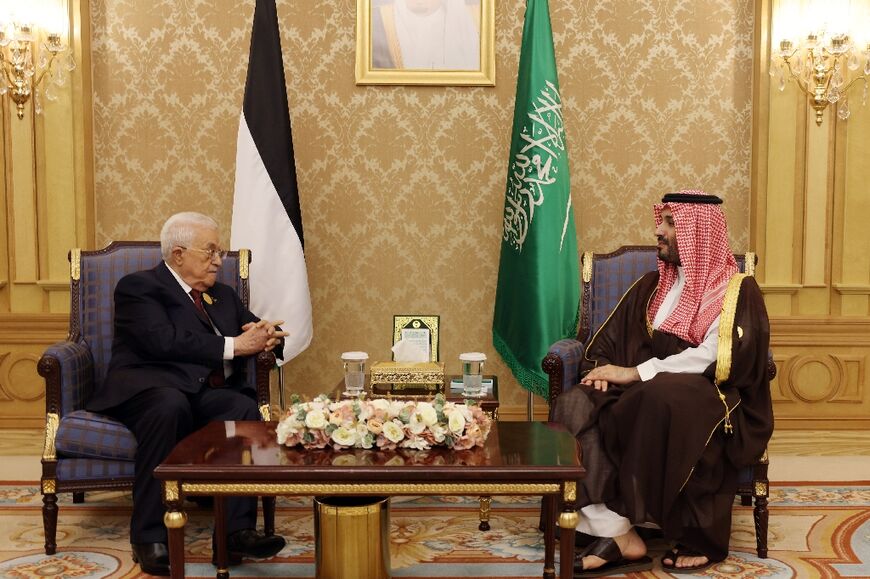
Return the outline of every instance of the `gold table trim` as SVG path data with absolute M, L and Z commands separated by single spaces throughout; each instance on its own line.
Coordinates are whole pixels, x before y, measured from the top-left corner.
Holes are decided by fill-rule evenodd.
M 319 483 L 209 483 L 184 482 L 180 483 L 182 494 L 238 495 L 272 495 L 369 494 L 410 495 L 424 494 L 445 495 L 492 495 L 533 494 L 556 494 L 562 492 L 563 485 L 554 483 L 514 483 L 510 484 L 494 483 L 473 484 L 465 483 L 341 483 L 337 484 Z

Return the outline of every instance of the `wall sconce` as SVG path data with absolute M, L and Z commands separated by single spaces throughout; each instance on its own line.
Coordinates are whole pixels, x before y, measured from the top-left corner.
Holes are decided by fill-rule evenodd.
M 0 17 L 0 86 L 0 96 L 8 93 L 16 105 L 18 119 L 24 119 L 24 106 L 33 94 L 34 100 L 34 110 L 38 115 L 43 111 L 40 90 L 47 100 L 52 101 L 57 99 L 52 83 L 61 89 L 66 83 L 68 73 L 75 69 L 76 64 L 72 54 L 62 42 L 60 33 L 56 31 L 41 31 L 33 24 L 12 19 L 3 22 Z M 44 34 L 45 40 L 40 43 L 40 38 Z
M 771 76 L 779 74 L 779 90 L 784 91 L 786 83 L 786 70 L 790 81 L 794 80 L 800 89 L 810 97 L 811 105 L 816 112 L 816 125 L 821 126 L 823 119 L 823 113 L 828 105 L 837 103 L 837 116 L 844 121 L 851 115 L 847 98 L 847 91 L 858 81 L 863 81 L 862 106 L 866 104 L 868 93 L 867 81 L 870 76 L 870 44 L 862 50 L 854 46 L 846 34 L 834 35 L 827 41 L 823 32 L 819 35 L 812 33 L 797 46 L 787 39 L 781 40 L 779 50 L 773 53 L 770 71 Z M 861 67 L 863 61 L 863 73 L 856 73 Z
M 787 82 L 793 81 L 808 98 L 815 113 L 816 125 L 821 126 L 825 109 L 833 104 L 838 118 L 844 121 L 851 115 L 847 93 L 859 81 L 863 84 L 862 105 L 868 100 L 868 82 L 870 78 L 870 0 L 774 0 L 772 39 L 774 43 L 771 53 L 770 76 L 778 76 L 778 89 L 783 92 Z

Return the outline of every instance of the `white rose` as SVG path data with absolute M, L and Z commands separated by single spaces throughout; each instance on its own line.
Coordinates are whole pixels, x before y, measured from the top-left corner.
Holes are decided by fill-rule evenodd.
M 408 426 L 409 430 L 414 434 L 419 434 L 423 432 L 428 426 L 424 423 L 422 416 L 416 411 L 410 416 L 410 420 Z
M 462 412 L 452 412 L 449 417 L 448 422 L 448 426 L 449 430 L 455 434 L 461 434 L 465 428 L 466 422 L 465 417 Z
M 322 410 L 311 410 L 306 414 L 305 421 L 306 426 L 311 429 L 322 429 L 326 427 L 327 423 L 326 416 Z
M 390 402 L 386 399 L 382 398 L 378 398 L 371 401 L 371 406 L 378 410 L 385 412 L 389 409 Z
M 276 431 L 278 443 L 284 445 L 289 435 L 294 433 L 289 419 L 284 419 L 277 424 Z
M 400 442 L 404 437 L 404 433 L 402 427 L 394 421 L 389 421 L 384 423 L 382 431 L 383 435 L 390 441 L 394 443 Z
M 367 420 L 371 417 L 373 413 L 373 409 L 371 404 L 367 402 L 360 402 L 360 410 L 357 420 L 363 422 Z
M 331 436 L 332 440 L 337 444 L 349 447 L 353 446 L 356 442 L 357 436 L 355 429 L 351 429 L 341 426 L 334 430 Z
M 388 402 L 387 414 L 390 418 L 394 418 L 398 417 L 408 403 L 405 401 L 393 400 Z
M 436 424 L 429 428 L 436 443 L 442 443 L 445 439 L 446 431 L 444 427 L 438 424 Z
M 356 425 L 357 445 L 365 449 L 373 448 L 375 438 L 373 434 L 369 431 L 367 426 L 363 423 L 357 423 Z
M 419 402 L 416 408 L 421 420 L 427 427 L 431 427 L 437 423 L 437 413 L 433 405 L 427 402 Z

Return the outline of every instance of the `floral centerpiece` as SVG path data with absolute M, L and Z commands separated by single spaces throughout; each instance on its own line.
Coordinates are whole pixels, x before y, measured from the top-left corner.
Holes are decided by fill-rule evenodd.
M 297 394 L 291 397 L 290 406 L 277 426 L 278 443 L 291 447 L 299 445 L 309 449 L 332 447 L 336 449 L 354 448 L 391 450 L 398 448 L 425 450 L 435 446 L 445 446 L 459 451 L 483 445 L 491 429 L 491 419 L 478 405 L 448 402 L 442 394 L 437 394 L 432 401 L 403 400 L 379 398 L 369 400 L 360 398 L 335 401 L 323 394 L 310 401 L 303 401 Z

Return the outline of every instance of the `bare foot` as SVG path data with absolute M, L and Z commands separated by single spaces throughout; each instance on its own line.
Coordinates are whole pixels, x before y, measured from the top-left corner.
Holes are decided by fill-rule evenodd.
M 646 545 L 632 527 L 626 534 L 613 538 L 620 550 L 624 559 L 633 560 L 646 556 L 647 550 Z M 598 568 L 604 565 L 608 561 L 596 556 L 587 556 L 582 559 L 583 570 L 590 570 Z
M 675 564 L 671 556 L 665 555 L 662 560 L 663 564 L 667 565 L 671 565 L 677 568 L 695 567 L 707 564 L 709 560 L 706 556 L 700 555 L 678 555 Z

